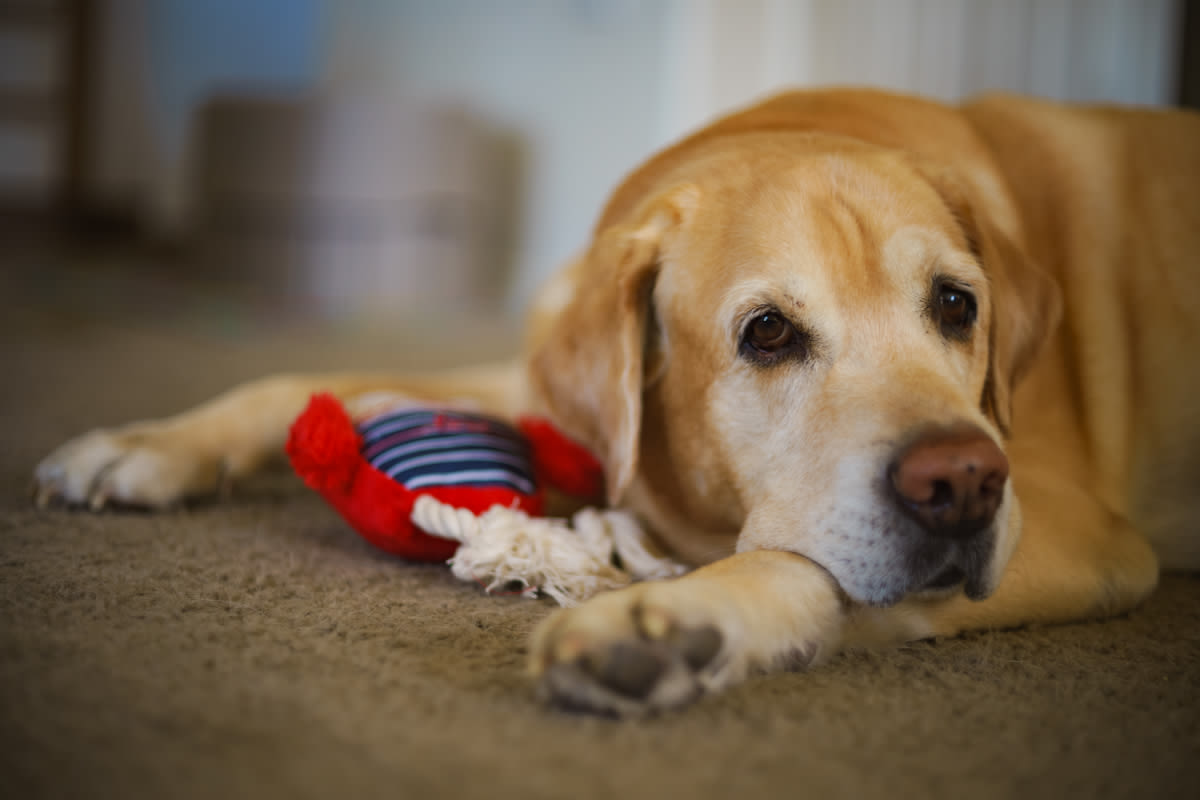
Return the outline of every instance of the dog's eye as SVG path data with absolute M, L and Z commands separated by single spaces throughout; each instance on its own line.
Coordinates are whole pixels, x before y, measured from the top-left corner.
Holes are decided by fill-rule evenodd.
M 756 317 L 750 324 L 747 334 L 747 341 L 757 349 L 767 352 L 773 352 L 789 344 L 794 334 L 794 329 L 787 321 L 777 314 L 773 313 L 765 313 Z
M 746 326 L 742 338 L 741 349 L 743 354 L 757 361 L 768 361 L 795 351 L 803 345 L 802 336 L 788 319 L 778 312 L 769 310 L 756 313 Z
M 976 319 L 976 302 L 974 296 L 969 292 L 954 286 L 943 283 L 938 286 L 933 301 L 934 316 L 943 334 L 949 337 L 962 339 L 968 334 Z

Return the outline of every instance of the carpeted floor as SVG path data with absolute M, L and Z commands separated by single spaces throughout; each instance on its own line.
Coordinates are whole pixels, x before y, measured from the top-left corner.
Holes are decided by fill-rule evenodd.
M 49 448 L 91 426 L 169 412 L 239 380 L 276 368 L 376 365 L 425 366 L 433 356 L 415 340 L 268 323 L 243 308 L 207 307 L 192 295 L 78 274 L 0 280 L 0 762 L 0 797 L 89 797 L 547 797 L 1184 797 L 1200 791 L 1200 578 L 1170 575 L 1142 610 L 1112 621 L 918 643 L 893 652 L 845 655 L 815 672 L 762 678 L 677 714 L 633 723 L 557 714 L 536 705 L 522 671 L 526 635 L 552 607 L 546 602 L 483 595 L 477 586 L 456 582 L 444 568 L 406 564 L 373 551 L 287 476 L 264 478 L 225 502 L 168 514 L 34 512 L 26 499 L 30 469 Z M 492 356 L 505 347 L 488 335 L 487 351 L 462 343 L 455 358 Z

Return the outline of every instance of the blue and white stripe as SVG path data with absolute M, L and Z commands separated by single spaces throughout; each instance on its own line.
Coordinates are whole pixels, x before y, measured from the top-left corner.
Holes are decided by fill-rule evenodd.
M 389 413 L 358 423 L 362 452 L 368 463 L 411 490 L 439 486 L 504 487 L 525 494 L 534 493 L 533 471 L 527 442 L 516 430 L 497 420 L 484 416 L 460 412 L 421 409 Z

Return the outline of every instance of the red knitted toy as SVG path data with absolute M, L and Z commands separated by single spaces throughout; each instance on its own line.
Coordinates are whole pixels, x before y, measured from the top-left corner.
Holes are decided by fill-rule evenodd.
M 564 436 L 545 420 L 523 417 L 516 428 L 490 417 L 453 408 L 427 408 L 402 403 L 354 422 L 335 396 L 318 393 L 292 425 L 286 449 L 294 469 L 307 485 L 317 491 L 368 541 L 386 551 L 417 561 L 444 561 L 453 555 L 459 542 L 431 535 L 415 527 L 410 518 L 416 497 L 427 494 L 451 506 L 481 513 L 496 505 L 518 509 L 537 517 L 542 512 L 546 485 L 585 499 L 603 496 L 603 478 L 600 465 L 587 451 Z

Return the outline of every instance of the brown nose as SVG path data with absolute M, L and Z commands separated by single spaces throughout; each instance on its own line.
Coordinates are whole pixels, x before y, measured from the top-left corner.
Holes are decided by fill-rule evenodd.
M 940 536 L 962 538 L 977 533 L 991 524 L 1000 502 L 1009 471 L 1008 459 L 993 440 L 983 431 L 973 426 L 966 426 L 932 432 L 922 436 L 902 450 L 889 469 L 889 477 L 902 507 L 930 533 Z

